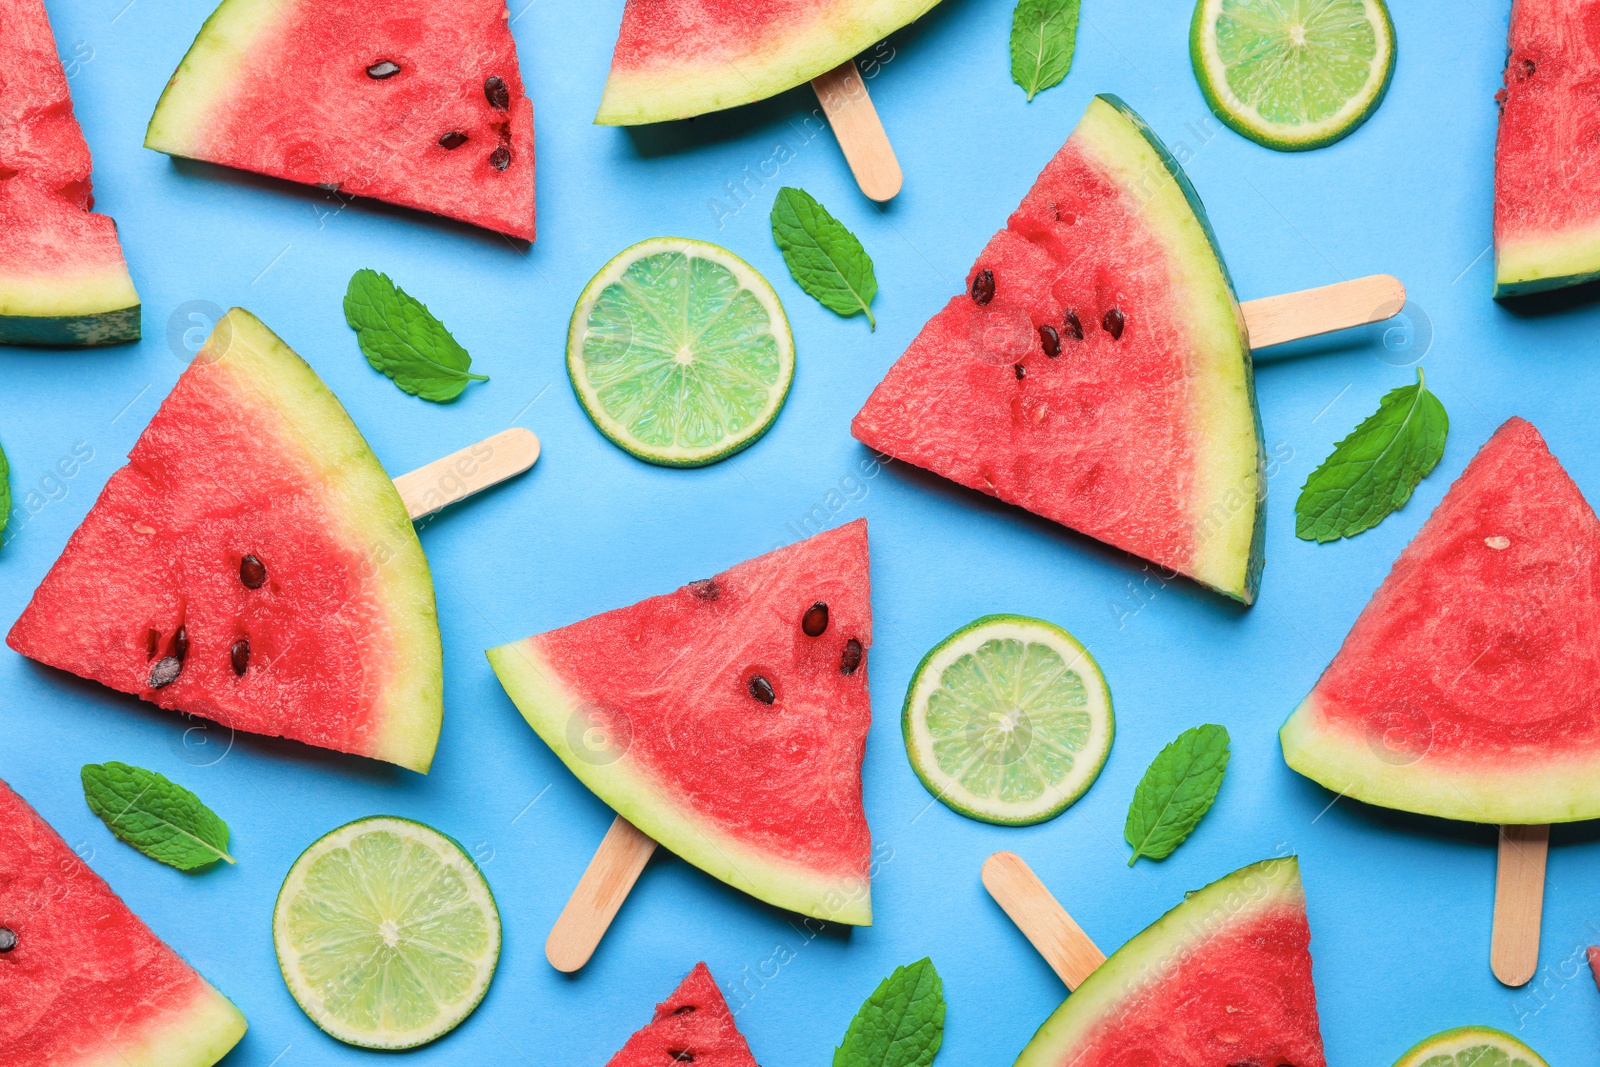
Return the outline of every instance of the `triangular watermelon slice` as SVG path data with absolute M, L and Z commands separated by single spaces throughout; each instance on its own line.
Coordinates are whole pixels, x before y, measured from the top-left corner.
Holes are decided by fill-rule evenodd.
M 138 340 L 140 333 L 140 306 L 112 219 L 93 213 L 90 152 L 74 114 L 68 84 L 42 0 L 8 0 L 0 6 L 0 343 L 36 345 L 96 345 Z
M 1532 424 L 1513 417 L 1480 450 L 1400 557 L 1351 630 L 1336 657 L 1279 733 L 1289 766 L 1340 793 L 1369 803 L 1452 819 L 1495 824 L 1540 824 L 1600 818 L 1600 521 Z
M 199 715 L 238 730 L 281 736 L 427 771 L 435 750 L 442 716 L 442 657 L 429 569 L 399 493 L 338 401 L 306 363 L 250 313 L 236 308 L 221 319 L 43 581 L 6 642 L 22 654 L 169 708 Z
M 858 520 L 659 596 L 488 651 L 491 666 L 527 721 L 587 787 L 651 838 L 725 882 L 780 907 L 844 924 L 870 925 L 870 835 L 862 804 L 861 769 L 871 715 L 865 659 L 872 639 L 866 520 Z
M 1248 344 L 1239 307 L 1199 199 L 1177 163 L 1145 123 L 1115 96 L 1099 96 L 1008 222 L 981 253 L 968 278 L 968 290 L 931 319 L 853 420 L 853 435 L 879 450 L 1184 574 L 1247 604 L 1254 600 L 1262 564 L 1265 482 Z
M 0 780 L 0 946 L 0 1013 L 0 1064 L 35 1067 L 209 1067 L 223 1057 L 246 1032 L 246 1020 L 239 1010 L 154 934 L 25 801 Z
M 692 1063 L 699 1067 L 757 1067 L 746 1041 L 738 1030 L 733 1016 L 706 965 L 701 961 L 667 1000 L 657 1005 L 652 1022 L 635 1033 L 620 1051 L 609 1060 L 607 1067 L 672 1067 L 676 1064 Z
M 1249 865 L 1197 891 L 1128 942 L 1095 970 L 1043 1025 L 1015 1063 L 1020 1067 L 1126 1067 L 1130 1065 L 1187 1065 L 1194 1067 L 1325 1067 L 1309 950 L 1310 934 L 1297 859 L 1289 857 Z
M 635 125 L 684 118 L 760 100 L 806 82 L 842 64 L 930 10 L 940 0 L 628 0 L 596 122 L 603 125 Z
M 157 104 L 144 143 L 150 149 L 322 187 L 341 196 L 367 197 L 433 213 L 532 241 L 535 236 L 535 208 L 533 107 L 525 94 L 504 0 L 381 0 L 353 5 L 343 0 L 224 0 L 205 23 Z

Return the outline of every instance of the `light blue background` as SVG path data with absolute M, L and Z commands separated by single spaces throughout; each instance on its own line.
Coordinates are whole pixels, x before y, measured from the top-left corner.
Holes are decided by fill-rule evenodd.
M 531 475 L 439 517 L 421 531 L 437 584 L 446 660 L 446 721 L 433 773 L 426 777 L 285 742 L 192 733 L 181 718 L 0 652 L 1 772 L 166 940 L 242 1007 L 252 1027 L 228 1065 L 374 1063 L 321 1034 L 297 1009 L 276 971 L 268 920 L 281 877 L 306 843 L 347 819 L 390 812 L 437 824 L 477 853 L 503 910 L 505 954 L 485 1004 L 456 1032 L 409 1062 L 602 1064 L 700 958 L 727 988 L 793 954 L 740 1008 L 739 1023 L 767 1067 L 825 1064 L 858 1004 L 894 966 L 930 953 L 945 980 L 950 1012 L 942 1064 L 1009 1064 L 1065 990 L 979 886 L 979 862 L 997 848 L 1020 851 L 1101 946 L 1113 949 L 1195 888 L 1247 862 L 1292 849 L 1303 859 L 1324 1038 L 1333 1065 L 1388 1064 L 1415 1040 L 1447 1026 L 1481 1022 L 1517 1032 L 1559 1067 L 1600 1063 L 1600 1000 L 1577 952 L 1599 936 L 1600 846 L 1592 827 L 1557 828 L 1550 859 L 1541 973 L 1525 990 L 1501 988 L 1488 969 L 1494 831 L 1339 803 L 1283 765 L 1274 731 L 1315 679 L 1389 565 L 1475 450 L 1508 415 L 1530 417 L 1582 487 L 1600 493 L 1593 407 L 1595 307 L 1519 316 L 1489 300 L 1492 152 L 1507 0 L 1404 0 L 1394 8 L 1400 59 L 1386 103 L 1354 137 L 1312 154 L 1276 154 L 1244 140 L 1210 118 L 1188 67 L 1186 5 L 1085 0 L 1075 69 L 1029 105 L 1008 79 L 1009 2 L 953 0 L 889 40 L 870 88 L 907 173 L 904 193 L 886 209 L 861 198 L 830 135 L 799 132 L 816 103 L 808 90 L 689 123 L 632 131 L 591 126 L 622 4 L 515 0 L 513 26 L 537 117 L 540 240 L 527 252 L 484 232 L 373 204 L 344 208 L 320 192 L 170 159 L 140 147 L 154 100 L 211 7 L 210 0 L 53 0 L 49 5 L 95 165 L 98 205 L 117 219 L 146 311 L 142 344 L 88 352 L 0 351 L 6 391 L 0 426 L 21 508 L 0 552 L 0 622 L 12 621 L 180 372 L 190 302 L 250 307 L 309 360 L 345 403 L 389 470 L 397 474 L 514 423 L 538 432 L 545 453 Z M 1404 278 L 1413 300 L 1407 321 L 1271 351 L 1259 359 L 1258 390 L 1268 447 L 1285 459 L 1271 485 L 1264 592 L 1248 612 L 1181 581 L 1163 587 L 1124 556 L 983 497 L 895 466 L 862 483 L 830 521 L 870 517 L 877 642 L 869 658 L 876 717 L 865 765 L 866 804 L 877 842 L 893 852 L 873 887 L 878 926 L 806 942 L 795 921 L 669 858 L 650 866 L 591 966 L 566 979 L 543 960 L 544 936 L 612 817 L 526 728 L 490 674 L 481 649 L 657 593 L 797 538 L 792 525 L 830 498 L 869 454 L 848 436 L 848 419 L 1012 209 L 1096 92 L 1118 92 L 1181 154 L 1207 206 L 1243 299 L 1384 271 Z M 799 345 L 795 388 L 771 435 L 730 461 L 699 471 L 666 471 L 637 462 L 602 439 L 576 405 L 562 363 L 567 318 L 580 288 L 604 261 L 631 242 L 663 233 L 720 241 L 764 271 L 785 301 Z M 1069 627 L 1098 656 L 1115 694 L 1119 733 L 1104 775 L 1084 799 L 1057 821 L 1024 831 L 985 827 L 931 803 L 904 759 L 897 714 L 911 668 L 932 643 L 979 613 L 1033 613 Z M 1404 510 L 1357 540 L 1321 547 L 1292 537 L 1292 502 L 1304 477 L 1420 355 L 1453 423 L 1445 459 Z M 364 364 L 339 309 L 346 278 L 361 266 L 383 269 L 440 315 L 492 379 L 446 407 L 406 397 Z M 231 824 L 238 865 L 187 877 L 116 843 L 81 800 L 78 766 L 112 758 L 156 768 L 198 791 Z M 1200 721 L 1226 724 L 1235 759 L 1215 810 L 1170 861 L 1126 867 L 1120 827 L 1136 779 L 1163 742 Z M 790 281 L 767 228 L 771 198 L 781 183 L 805 186 L 861 237 L 878 266 L 877 332 L 823 310 Z M 45 479 L 79 441 L 95 458 L 64 483 Z M 748 174 L 748 208 L 726 198 Z

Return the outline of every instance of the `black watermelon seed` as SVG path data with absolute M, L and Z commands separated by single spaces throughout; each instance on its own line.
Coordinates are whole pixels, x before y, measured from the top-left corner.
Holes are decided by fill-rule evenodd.
M 7 927 L 0 927 L 0 953 L 10 952 L 17 946 L 18 940 L 17 936 L 13 930 Z
M 976 274 L 972 280 L 970 294 L 972 299 L 980 306 L 987 305 L 993 298 L 995 291 L 995 282 L 992 270 L 988 269 L 983 269 Z
M 366 68 L 366 72 L 369 77 L 376 80 L 386 79 L 400 72 L 401 68 L 398 64 L 390 60 L 382 60 Z
M 147 630 L 146 639 L 147 660 L 153 660 L 156 656 L 159 650 L 160 638 L 160 634 L 158 630 L 151 628 Z
M 1105 331 L 1111 334 L 1114 340 L 1120 338 L 1124 332 L 1126 317 L 1121 311 L 1115 308 L 1111 308 L 1102 316 L 1102 325 Z
M 505 145 L 499 145 L 491 154 L 489 158 L 490 165 L 499 171 L 505 171 L 511 163 L 511 153 L 509 147 Z
M 775 692 L 770 682 L 761 675 L 753 675 L 748 684 L 748 690 L 751 696 L 766 705 L 771 705 L 775 700 Z
M 170 655 L 178 660 L 180 665 L 186 658 L 189 647 L 189 642 L 185 625 L 180 625 L 174 635 L 170 650 Z
M 804 614 L 802 620 L 802 630 L 808 637 L 819 637 L 827 630 L 829 623 L 829 613 L 828 604 L 820 601 L 813 604 Z
M 686 1063 L 693 1063 L 695 1060 L 695 1055 L 693 1051 L 685 1049 L 671 1050 L 669 1048 L 668 1053 L 675 1061 Z
M 236 675 L 241 677 L 247 672 L 250 655 L 250 644 L 248 638 L 242 638 L 234 643 L 230 651 L 231 666 Z
M 182 672 L 182 662 L 177 657 L 169 655 L 157 661 L 150 674 L 148 681 L 149 689 L 160 689 L 174 682 Z
M 1070 310 L 1065 312 L 1064 319 L 1065 328 L 1074 339 L 1080 341 L 1084 339 L 1084 334 L 1081 322 L 1076 312 Z
M 863 655 L 863 647 L 857 638 L 851 638 L 846 642 L 841 660 L 840 673 L 846 675 L 851 675 L 859 668 Z
M 674 1015 L 681 1015 L 691 1013 L 696 1010 L 696 1006 L 692 1004 L 686 1004 L 675 1009 L 672 1013 Z
M 1026 369 L 1024 365 L 1020 363 L 1014 364 L 1014 371 L 1016 379 L 1021 380 L 1025 378 L 1026 374 Z
M 704 579 L 689 583 L 685 588 L 698 599 L 706 601 L 715 601 L 720 594 L 720 587 L 715 579 Z
M 509 91 L 505 82 L 498 76 L 492 75 L 484 81 L 484 93 L 487 101 L 493 108 L 503 111 L 509 109 L 510 102 Z
M 468 137 L 465 133 L 458 131 L 451 131 L 441 136 L 438 141 L 439 146 L 451 151 L 467 143 Z
M 1048 324 L 1042 324 L 1038 328 L 1042 349 L 1048 357 L 1054 358 L 1060 355 L 1060 337 L 1054 327 Z
M 258 589 L 266 582 L 267 571 L 263 562 L 253 554 L 248 554 L 242 560 L 240 566 L 240 580 L 248 589 Z

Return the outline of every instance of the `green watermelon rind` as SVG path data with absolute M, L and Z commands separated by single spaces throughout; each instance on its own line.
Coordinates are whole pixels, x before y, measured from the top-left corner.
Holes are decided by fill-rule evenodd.
M 117 344 L 138 341 L 142 335 L 141 305 L 135 304 L 106 311 L 49 315 L 0 315 L 0 344 L 46 347 L 85 347 Z
M 640 73 L 610 71 L 594 124 L 613 126 L 631 126 L 692 117 L 764 99 L 814 79 L 844 63 L 932 9 L 940 0 L 855 0 L 818 13 L 810 29 L 787 28 L 779 34 L 778 54 L 755 61 L 700 65 L 685 64 L 675 70 Z
M 1589 283 L 1600 279 L 1600 224 L 1533 237 L 1521 237 L 1507 242 L 1495 241 L 1493 299 L 1514 298 Z
M 276 0 L 222 0 L 200 29 L 185 56 L 165 86 L 147 126 L 144 147 L 170 155 L 188 158 L 203 158 L 204 150 L 202 138 L 211 125 L 209 118 L 233 90 L 239 70 L 248 60 L 253 42 L 289 16 L 294 4 Z
M 1085 646 L 1068 631 L 1045 620 L 1013 614 L 991 614 L 979 618 L 953 632 L 928 651 L 913 671 L 902 709 L 901 726 L 908 758 L 916 775 L 930 794 L 961 815 L 994 825 L 1025 826 L 1050 821 L 1066 810 L 1092 787 L 1109 756 L 1116 730 L 1111 691 L 1097 662 Z M 1079 672 L 1091 684 L 1097 683 L 1100 705 L 1104 713 L 1103 735 L 1094 749 L 1078 753 L 1067 790 L 1055 789 L 1053 801 L 1033 808 L 990 802 L 986 807 L 979 797 L 968 801 L 952 794 L 947 775 L 934 765 L 931 751 L 924 751 L 925 725 L 916 712 L 926 708 L 928 697 L 940 681 L 928 669 L 945 651 L 956 645 L 968 645 L 988 631 L 999 633 L 1009 629 L 1016 633 L 1037 631 L 1041 643 L 1077 651 L 1089 667 Z
M 1242 391 L 1248 406 L 1248 424 L 1254 441 L 1238 451 L 1253 453 L 1253 458 L 1219 479 L 1224 484 L 1249 484 L 1250 500 L 1219 497 L 1203 515 L 1196 515 L 1196 556 L 1189 574 L 1201 583 L 1247 605 L 1255 601 L 1265 561 L 1266 463 L 1263 431 L 1255 391 L 1248 333 L 1232 279 L 1203 203 L 1181 166 L 1150 126 L 1115 94 L 1098 94 L 1096 101 L 1112 108 L 1143 141 L 1182 198 L 1205 241 L 1181 249 L 1199 275 L 1191 280 L 1194 287 L 1215 287 L 1218 280 L 1227 305 L 1226 314 L 1219 316 L 1211 342 L 1238 362 L 1224 369 L 1239 376 L 1222 388 Z M 1203 562 L 1200 552 L 1207 538 L 1204 525 L 1216 517 L 1219 507 L 1221 527 L 1228 528 L 1242 509 L 1249 508 L 1251 527 L 1246 545 L 1222 546 L 1211 563 Z M 1159 206 L 1160 181 L 1151 189 L 1148 173 L 1141 169 L 1115 175 L 1128 189 L 1150 189 L 1144 209 L 1148 212 Z M 1237 410 L 1214 425 L 1204 427 L 1198 436 L 1207 442 L 1223 440 L 1239 430 Z M 1167 205 L 1177 226 L 1158 227 L 1170 236 L 1167 243 L 1171 248 L 1181 232 L 1182 214 L 1175 203 Z M 1096 111 L 1092 103 L 1074 135 L 1091 129 Z M 1116 155 L 1132 164 L 1137 154 L 1124 144 Z M 1112 165 L 1113 154 L 1102 151 L 1095 156 L 1102 165 Z M 1197 412 L 1217 408 L 1202 399 L 1195 403 Z M 1207 268 L 1214 265 L 1218 278 L 1205 278 Z M 1190 321 L 1190 330 L 1199 329 L 1199 322 Z
M 248 1027 L 245 1017 L 231 1001 L 202 979 L 203 988 L 190 1005 L 172 1012 L 158 1023 L 153 1023 L 137 1042 L 123 1043 L 107 1054 L 91 1053 L 78 1059 L 57 1061 L 61 1067 L 211 1067 L 226 1056 L 241 1040 Z
M 865 875 L 830 878 L 773 860 L 703 820 L 693 818 L 636 768 L 623 752 L 612 762 L 597 761 L 590 755 L 579 756 L 572 745 L 572 723 L 584 721 L 585 703 L 561 684 L 559 672 L 538 651 L 531 637 L 486 651 L 492 669 L 526 721 L 581 782 L 639 830 L 675 854 L 722 881 L 771 904 L 818 919 L 854 926 L 872 925 L 870 890 Z
M 1140 992 L 1147 982 L 1162 980 L 1167 970 L 1199 940 L 1214 935 L 1225 924 L 1248 921 L 1265 910 L 1287 906 L 1304 909 L 1304 894 L 1296 857 L 1263 860 L 1238 870 L 1193 893 L 1149 927 L 1132 938 L 1089 975 L 1040 1028 L 1018 1058 L 1014 1067 L 1056 1067 L 1071 1060 L 1075 1046 L 1089 1036 L 1097 1026 L 1116 1014 L 1127 998 Z
M 0 344 L 52 347 L 73 347 L 118 344 L 141 339 L 141 305 L 126 265 L 120 256 L 98 268 L 76 269 L 52 275 L 0 275 Z
M 381 731 L 366 755 L 427 774 L 442 726 L 442 648 L 430 569 L 403 499 L 337 397 L 299 355 L 250 312 L 235 307 L 220 319 L 195 361 L 212 364 L 198 369 L 231 373 L 230 387 L 239 393 L 242 403 L 264 404 L 283 416 L 298 439 L 305 443 L 303 458 L 325 477 L 324 490 L 330 514 L 341 522 L 344 543 L 380 570 L 376 580 L 386 611 L 386 632 L 392 651 L 390 675 L 384 680 L 385 698 L 378 720 Z
M 1470 1047 L 1490 1046 L 1526 1061 L 1521 1067 L 1548 1067 L 1546 1061 L 1526 1044 L 1510 1034 L 1492 1027 L 1471 1025 L 1448 1029 L 1424 1039 L 1405 1052 L 1396 1062 L 1394 1067 L 1421 1067 L 1438 1055 L 1453 1058 Z M 1495 1061 L 1474 1059 L 1467 1063 L 1489 1063 Z M 1517 1067 L 1514 1058 L 1510 1067 Z

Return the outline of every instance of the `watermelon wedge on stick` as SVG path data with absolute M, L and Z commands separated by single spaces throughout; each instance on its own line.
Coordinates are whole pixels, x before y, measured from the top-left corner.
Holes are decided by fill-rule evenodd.
M 0 344 L 63 346 L 111 344 L 137 340 L 140 335 L 140 306 L 112 219 L 93 212 L 90 152 L 74 114 L 68 83 L 42 0 L 3 0 L 0 4 L 0 170 Z
M 706 965 L 701 961 L 667 1000 L 657 1005 L 652 1021 L 634 1034 L 608 1062 L 607 1067 L 659 1067 L 676 1063 L 694 1063 L 703 1067 L 757 1067 L 746 1040 L 738 1030 L 734 1017 Z
M 1017 1058 L 1016 1067 L 1110 1067 L 1139 1063 L 1224 1067 L 1241 1064 L 1325 1067 L 1309 950 L 1310 934 L 1297 859 L 1290 857 L 1252 863 L 1195 892 L 1107 958 L 1059 904 L 1019 855 L 1000 851 L 985 861 L 982 876 L 985 887 L 1072 991 Z
M 1600 818 L 1600 520 L 1531 423 L 1513 417 L 1482 447 L 1399 558 L 1354 625 L 1333 661 L 1279 732 L 1285 759 L 1292 768 L 1342 795 L 1376 805 L 1457 820 L 1501 825 L 1492 968 L 1503 983 L 1521 986 L 1536 970 L 1548 823 Z
M 860 519 L 657 597 L 490 650 L 489 662 L 525 719 L 578 778 L 620 814 L 546 944 L 551 964 L 569 972 L 583 966 L 658 842 L 715 877 L 778 907 L 842 924 L 870 925 L 871 842 L 861 798 L 861 767 L 871 715 L 865 663 L 872 636 L 866 522 Z
M 246 1032 L 246 1020 L 239 1010 L 152 932 L 29 804 L 0 780 L 0 886 L 5 887 L 0 899 L 0 1005 L 0 1061 L 19 1067 L 209 1067 L 228 1053 Z
M 338 401 L 305 362 L 249 312 L 236 308 L 222 318 L 71 539 L 6 639 L 10 647 L 35 660 L 235 730 L 286 737 L 427 772 L 443 718 L 441 653 L 430 574 L 411 520 L 529 466 L 537 455 L 537 440 L 526 431 L 509 431 L 405 477 L 397 490 Z
M 1256 596 L 1263 560 L 1264 460 L 1249 350 L 1394 316 L 1404 304 L 1404 288 L 1384 275 L 1239 305 L 1200 200 L 1179 165 L 1144 121 L 1115 96 L 1100 96 L 969 273 L 967 290 L 931 319 L 855 416 L 851 433 L 872 448 L 1023 508 L 1179 573 L 1248 605 Z

